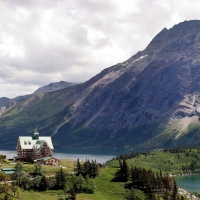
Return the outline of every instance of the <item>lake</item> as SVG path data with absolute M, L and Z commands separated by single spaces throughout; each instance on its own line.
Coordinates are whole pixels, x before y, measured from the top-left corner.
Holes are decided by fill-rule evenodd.
M 76 160 L 79 158 L 80 161 L 84 161 L 87 159 L 91 160 L 95 160 L 100 163 L 104 163 L 108 160 L 109 160 L 118 155 L 126 153 L 131 153 L 127 151 L 123 151 L 115 150 L 117 151 L 111 150 L 63 150 L 61 151 L 55 151 L 54 153 L 54 157 L 58 159 L 71 159 Z M 6 155 L 8 159 L 11 158 L 15 157 L 17 152 L 16 151 L 6 150 L 0 150 L 0 154 Z
M 175 179 L 178 185 L 182 188 L 187 191 L 194 191 L 198 193 L 200 193 L 200 174 L 191 174 L 193 175 L 188 175 L 175 177 Z

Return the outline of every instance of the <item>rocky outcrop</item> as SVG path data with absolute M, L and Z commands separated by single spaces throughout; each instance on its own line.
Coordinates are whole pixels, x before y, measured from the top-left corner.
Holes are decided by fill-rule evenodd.
M 5 97 L 1 97 L 0 100 L 0 114 L 1 116 L 4 112 L 17 105 L 17 102 Z

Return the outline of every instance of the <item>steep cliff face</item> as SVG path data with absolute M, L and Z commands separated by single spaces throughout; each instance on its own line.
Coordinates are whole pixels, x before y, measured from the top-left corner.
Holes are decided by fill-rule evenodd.
M 32 125 L 41 126 L 40 131 L 44 133 L 48 132 L 53 135 L 53 140 L 58 147 L 90 148 L 146 148 L 163 147 L 177 145 L 183 138 L 190 123 L 198 123 L 200 111 L 200 21 L 195 20 L 183 22 L 169 29 L 164 28 L 161 32 L 156 35 L 146 49 L 137 53 L 126 61 L 106 69 L 91 79 L 84 83 L 70 88 L 54 92 L 50 94 L 46 94 L 35 103 L 33 108 L 32 104 L 21 104 L 17 109 L 23 108 L 20 113 L 15 115 L 16 118 L 20 117 L 26 119 L 30 112 L 32 117 L 32 124 L 27 128 L 31 121 L 24 121 L 19 123 L 18 127 L 25 127 L 28 131 Z M 9 116 L 11 121 L 13 116 L 8 113 L 5 117 Z M 197 139 L 195 144 L 200 143 L 200 139 Z M 32 100 L 38 100 L 35 96 Z

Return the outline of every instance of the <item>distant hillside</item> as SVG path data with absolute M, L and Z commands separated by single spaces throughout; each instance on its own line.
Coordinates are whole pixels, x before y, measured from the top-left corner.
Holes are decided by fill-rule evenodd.
M 16 98 L 10 99 L 6 97 L 1 97 L 0 100 L 0 114 L 4 113 L 4 112 L 13 107 L 16 105 L 17 105 L 17 103 L 25 101 L 29 99 L 34 96 L 34 95 L 43 93 L 47 92 L 51 92 L 59 90 L 73 86 L 79 83 L 74 83 L 62 81 L 59 82 L 51 83 L 45 86 L 38 88 L 33 94 L 29 94 L 15 97 Z
M 33 95 L 42 93 L 47 92 L 51 92 L 59 90 L 73 86 L 79 83 L 74 83 L 62 81 L 59 82 L 51 83 L 45 86 L 39 88 L 32 94 L 35 94 Z
M 4 106 L 8 104 L 10 99 L 6 97 L 1 97 L 0 100 L 0 107 Z
M 150 169 L 154 171 L 155 172 L 157 172 L 161 170 L 163 173 L 176 174 L 176 175 L 181 174 L 200 173 L 200 147 L 195 147 L 187 148 L 182 147 L 178 148 L 166 149 L 159 150 L 155 150 L 148 152 L 125 154 L 117 157 L 111 161 L 108 161 L 107 166 L 114 167 L 119 167 L 119 163 L 118 159 L 124 160 L 125 158 L 130 168 L 133 164 L 133 166 L 144 168 L 148 170 Z
M 58 82 L 51 83 L 45 86 L 38 88 L 34 93 L 21 96 L 16 97 L 13 99 L 12 100 L 19 102 L 25 101 L 26 100 L 30 98 L 36 94 L 39 94 L 47 92 L 51 92 L 59 90 L 73 86 L 78 84 L 80 83 L 74 83 L 62 81 Z
M 0 115 L 6 111 L 7 110 L 11 108 L 12 107 L 16 106 L 17 103 L 14 101 L 6 97 L 1 97 L 0 100 Z

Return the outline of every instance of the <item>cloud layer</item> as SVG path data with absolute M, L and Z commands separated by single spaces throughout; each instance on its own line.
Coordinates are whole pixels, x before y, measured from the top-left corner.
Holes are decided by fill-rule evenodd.
M 178 0 L 174 1 L 164 0 L 97 0 L 33 0 L 29 1 L 25 0 L 0 0 L 0 97 L 6 96 L 11 98 L 20 95 L 31 93 L 39 87 L 54 82 L 63 80 L 73 82 L 83 82 L 95 75 L 105 68 L 124 61 L 139 51 L 144 49 L 156 34 L 161 31 L 164 27 L 170 28 L 174 25 L 185 20 L 200 19 L 200 2 L 197 0 Z

